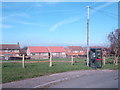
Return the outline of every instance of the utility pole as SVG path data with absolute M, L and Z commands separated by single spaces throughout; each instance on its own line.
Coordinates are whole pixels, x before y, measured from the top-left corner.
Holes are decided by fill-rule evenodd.
M 87 66 L 89 66 L 89 23 L 90 19 L 89 21 L 90 15 L 90 6 L 87 6 L 88 11 L 87 9 L 88 13 L 87 11 Z

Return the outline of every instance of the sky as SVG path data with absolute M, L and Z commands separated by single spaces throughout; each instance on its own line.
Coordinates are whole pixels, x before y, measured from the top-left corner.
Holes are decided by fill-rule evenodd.
M 108 45 L 109 42 L 108 42 L 107 38 L 108 34 L 118 28 L 118 3 L 116 2 L 3 2 L 2 5 L 2 26 L 0 26 L 1 29 L 2 27 L 2 43 L 5 44 L 17 44 L 18 41 L 22 47 L 27 46 L 86 46 L 87 38 L 87 6 L 90 6 L 90 31 L 89 35 L 90 35 L 89 45 L 92 46 L 96 46 L 94 45 L 101 46 Z

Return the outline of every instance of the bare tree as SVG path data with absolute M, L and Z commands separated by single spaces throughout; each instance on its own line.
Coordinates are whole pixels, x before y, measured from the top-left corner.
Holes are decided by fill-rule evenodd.
M 27 50 L 28 47 L 26 46 L 22 47 L 24 48 L 20 48 L 23 50 Z
M 114 54 L 115 58 L 114 62 L 117 66 L 118 64 L 118 58 L 120 55 L 120 29 L 116 29 L 113 33 L 112 31 L 108 36 L 108 40 L 110 41 L 110 48 L 112 53 Z

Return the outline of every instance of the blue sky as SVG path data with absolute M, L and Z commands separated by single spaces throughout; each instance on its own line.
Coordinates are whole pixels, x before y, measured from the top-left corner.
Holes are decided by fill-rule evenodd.
M 86 46 L 86 25 L 87 19 L 86 21 L 87 15 L 87 10 L 86 6 L 90 5 L 91 6 L 90 13 L 90 45 L 108 45 L 107 36 L 113 30 L 118 28 L 118 3 L 112 2 L 89 2 L 91 3 L 85 2 L 21 2 L 17 3 L 13 2 L 3 2 L 2 5 L 2 39 L 3 39 L 2 43 L 7 44 L 16 44 L 18 41 L 22 47 L 25 46 L 67 46 L 71 45 L 82 46 Z

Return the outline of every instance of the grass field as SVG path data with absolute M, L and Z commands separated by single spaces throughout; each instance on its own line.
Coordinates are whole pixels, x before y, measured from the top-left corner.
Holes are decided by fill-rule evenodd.
M 37 77 L 45 75 L 49 75 L 50 74 L 63 72 L 75 70 L 85 70 L 90 69 L 90 70 L 93 68 L 87 67 L 85 63 L 82 62 L 86 60 L 84 59 L 73 59 L 78 62 L 73 65 L 72 66 L 70 62 L 54 62 L 52 67 L 49 67 L 49 62 L 35 63 L 27 63 L 25 64 L 25 68 L 22 68 L 22 64 L 20 63 L 2 63 L 2 82 L 4 83 L 13 81 L 25 79 L 30 78 Z M 118 66 L 109 63 L 107 64 L 100 69 L 118 69 Z M 57 60 L 67 60 L 65 61 L 69 60 L 68 61 L 71 59 L 53 59 L 54 61 Z
M 59 58 L 55 59 L 57 58 L 52 58 L 53 61 L 59 61 L 57 60 L 66 61 L 71 61 L 71 58 Z M 24 61 L 47 61 L 48 60 L 49 62 L 49 59 L 35 59 L 37 60 L 33 59 L 27 59 Z M 75 58 L 75 60 L 79 61 L 83 60 L 82 61 L 86 59 L 83 59 Z M 22 61 L 20 60 L 7 60 L 10 61 Z M 8 61 L 6 60 L 1 60 L 4 61 Z

